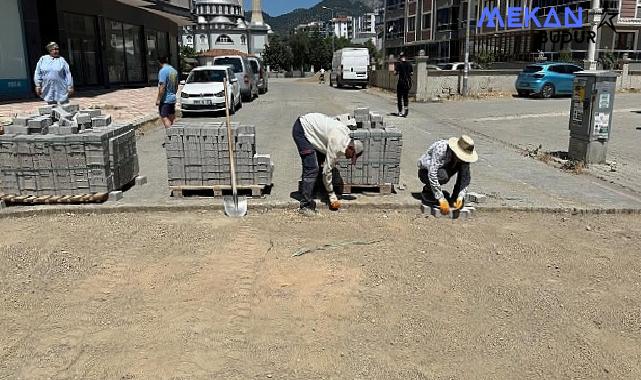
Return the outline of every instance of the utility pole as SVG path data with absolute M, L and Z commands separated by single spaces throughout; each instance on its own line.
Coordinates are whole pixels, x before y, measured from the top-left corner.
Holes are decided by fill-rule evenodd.
M 469 69 L 470 64 L 469 60 L 470 44 L 470 22 L 471 16 L 472 0 L 468 0 L 467 3 L 466 29 L 465 41 L 464 66 L 463 89 L 463 96 L 469 96 Z
M 323 9 L 332 11 L 331 12 L 331 20 L 330 20 L 332 27 L 332 56 L 333 56 L 335 49 L 335 26 L 333 21 L 334 19 L 334 10 L 335 9 L 324 6 L 322 6 Z
M 591 0 L 591 8 L 588 13 L 591 19 L 590 21 L 591 29 L 591 35 L 594 36 L 594 39 L 589 39 L 587 59 L 584 62 L 584 70 L 597 70 L 597 43 L 599 42 L 598 35 L 598 27 L 601 21 L 602 17 L 603 10 L 600 6 L 600 0 Z

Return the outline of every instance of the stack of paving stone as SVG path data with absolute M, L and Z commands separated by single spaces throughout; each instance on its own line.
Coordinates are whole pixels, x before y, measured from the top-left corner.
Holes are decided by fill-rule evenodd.
M 358 159 L 356 165 L 351 165 L 351 160 L 339 159 L 337 166 L 344 184 L 355 186 L 370 186 L 393 185 L 398 184 L 400 179 L 400 164 L 402 145 L 402 132 L 397 128 L 386 125 L 382 114 L 371 112 L 366 108 L 355 109 L 353 119 L 350 115 L 348 124 L 352 130 L 351 137 L 356 140 L 360 140 L 364 145 L 363 155 Z
M 0 136 L 0 189 L 5 193 L 24 195 L 72 195 L 96 193 L 106 193 L 120 189 L 134 181 L 139 171 L 139 167 L 134 129 L 131 125 L 121 126 L 111 124 L 111 116 L 102 115 L 100 110 L 79 110 L 78 105 L 66 105 L 62 107 L 41 107 L 38 115 L 21 116 L 14 118 L 13 123 L 5 128 L 5 134 Z
M 219 122 L 177 122 L 174 126 L 168 129 L 165 144 L 168 161 L 168 169 L 169 185 L 173 187 L 182 186 L 230 186 L 231 180 L 228 138 L 226 124 Z M 274 166 L 269 154 L 256 154 L 256 126 L 247 126 L 232 122 L 237 180 L 238 186 L 271 186 Z

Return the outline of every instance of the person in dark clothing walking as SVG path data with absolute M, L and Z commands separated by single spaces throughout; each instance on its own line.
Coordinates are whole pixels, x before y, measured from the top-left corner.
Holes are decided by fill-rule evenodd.
M 412 87 L 413 67 L 406 59 L 405 55 L 402 51 L 400 54 L 400 62 L 397 63 L 395 70 L 395 75 L 398 76 L 397 92 L 398 106 L 398 117 L 407 117 L 409 112 L 409 92 Z

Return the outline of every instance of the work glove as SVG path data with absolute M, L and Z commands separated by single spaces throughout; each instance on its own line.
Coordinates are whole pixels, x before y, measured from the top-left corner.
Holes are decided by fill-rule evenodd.
M 335 193 L 333 193 L 333 192 L 329 194 L 330 208 L 330 209 L 335 211 L 340 209 L 341 208 L 341 204 L 337 197 Z
M 461 210 L 463 208 L 464 202 L 463 198 L 458 197 L 455 203 L 455 207 L 457 210 Z
M 449 215 L 450 211 L 450 206 L 448 201 L 446 200 L 448 199 L 442 198 L 444 199 L 440 199 L 439 202 L 440 206 L 439 207 L 442 215 Z

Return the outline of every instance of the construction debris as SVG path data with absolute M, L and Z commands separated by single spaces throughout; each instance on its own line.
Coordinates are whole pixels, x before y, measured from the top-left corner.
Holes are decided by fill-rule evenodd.
M 191 186 L 204 186 L 229 185 L 231 180 L 229 151 L 227 130 L 222 122 L 186 122 L 182 121 L 168 129 L 165 144 L 168 162 L 169 186 L 176 186 L 186 185 Z M 257 154 L 256 149 L 256 126 L 247 126 L 232 122 L 232 126 L 235 148 L 235 154 L 237 178 L 239 187 L 255 185 L 268 186 L 272 184 L 274 165 L 269 154 Z
M 80 110 L 78 105 L 55 106 L 40 107 L 37 115 L 18 116 L 6 127 L 5 134 L 0 136 L 0 188 L 2 192 L 20 195 L 75 195 L 97 193 L 106 193 L 120 189 L 131 183 L 139 173 L 139 167 L 134 128 L 130 125 L 115 125 L 111 123 L 111 116 L 101 115 L 100 110 Z

